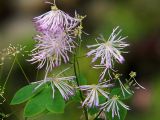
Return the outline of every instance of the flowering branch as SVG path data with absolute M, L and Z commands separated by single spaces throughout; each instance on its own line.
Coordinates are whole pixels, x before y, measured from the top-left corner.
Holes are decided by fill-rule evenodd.
M 78 78 L 79 78 L 79 75 L 77 73 L 76 64 L 78 61 L 76 57 L 76 54 L 74 54 L 74 72 L 76 77 L 76 81 L 78 88 L 80 86 Z M 84 112 L 85 116 L 85 119 L 88 120 L 88 114 L 87 109 L 84 105 L 83 107 Z M 81 101 L 81 102 L 84 101 L 84 100 L 81 90 L 79 90 Z M 78 65 L 77 63 L 78 67 L 80 66 Z
M 35 47 L 30 53 L 31 59 L 27 61 L 29 61 L 33 64 L 38 62 L 38 69 L 45 67 L 45 75 L 43 80 L 37 81 L 27 86 L 18 92 L 15 98 L 12 103 L 17 104 L 21 103 L 31 98 L 27 104 L 25 108 L 25 113 L 26 117 L 35 103 L 40 109 L 33 111 L 35 113 L 30 113 L 34 115 L 45 110 L 46 109 L 51 112 L 63 113 L 65 106 L 65 102 L 70 100 L 70 97 L 75 95 L 76 91 L 78 91 L 84 114 L 86 120 L 90 120 L 90 110 L 95 109 L 97 110 L 93 119 L 102 118 L 106 120 L 106 116 L 105 114 L 105 118 L 102 113 L 108 114 L 106 115 L 110 117 L 109 119 L 111 120 L 116 117 L 119 119 L 122 117 L 121 110 L 130 110 L 129 107 L 122 102 L 126 97 L 126 93 L 132 96 L 131 88 L 129 87 L 137 85 L 141 88 L 144 89 L 135 79 L 136 74 L 133 72 L 130 73 L 130 78 L 124 85 L 120 78 L 121 74 L 114 74 L 114 63 L 116 62 L 122 64 L 125 60 L 122 54 L 127 52 L 123 51 L 129 44 L 124 41 L 127 37 L 119 36 L 122 30 L 118 27 L 114 28 L 111 34 L 107 39 L 101 34 L 96 40 L 96 44 L 86 46 L 91 50 L 87 54 L 88 57 L 93 55 L 92 63 L 99 61 L 98 65 L 93 65 L 93 68 L 99 69 L 103 69 L 97 84 L 86 85 L 84 84 L 80 84 L 80 72 L 79 63 L 77 55 L 80 49 L 81 45 L 81 34 L 85 32 L 82 31 L 82 21 L 85 17 L 78 15 L 75 11 L 75 16 L 73 17 L 61 10 L 57 7 L 54 0 L 54 3 L 48 2 L 51 6 L 51 10 L 37 17 L 33 18 L 37 34 L 34 38 L 36 42 Z M 65 63 L 70 63 L 69 53 L 74 55 L 73 59 L 74 75 L 68 76 L 63 76 L 63 73 L 69 69 L 69 67 L 61 71 L 57 74 L 49 75 L 55 68 Z M 30 91 L 31 96 L 25 96 L 21 101 L 17 101 L 17 97 L 19 94 L 22 95 L 22 92 L 26 93 L 28 95 Z M 19 62 L 17 61 L 26 79 L 28 80 L 28 78 L 24 72 Z M 107 74 L 109 76 L 109 80 L 104 79 Z M 116 77 L 112 80 L 112 74 Z M 79 38 L 77 43 L 76 38 Z M 112 73 L 110 75 L 110 69 Z M 74 80 L 76 81 L 76 86 L 75 84 Z M 38 91 L 41 91 L 38 95 Z M 12 70 L 13 64 L 11 68 Z M 7 81 L 9 77 L 7 77 Z M 39 88 L 43 88 L 42 90 Z

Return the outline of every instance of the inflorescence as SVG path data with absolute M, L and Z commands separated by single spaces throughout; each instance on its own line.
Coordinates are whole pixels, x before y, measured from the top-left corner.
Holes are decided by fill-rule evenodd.
M 122 92 L 124 98 L 126 94 L 132 94 L 134 93 L 130 90 L 131 86 L 135 86 L 138 85 L 139 87 L 144 89 L 135 79 L 136 75 L 135 71 L 130 73 L 130 79 L 123 83 L 121 79 L 121 75 L 116 73 L 115 72 L 114 77 L 110 75 L 109 70 L 114 70 L 114 63 L 116 62 L 122 64 L 125 60 L 122 54 L 127 52 L 123 51 L 129 44 L 125 42 L 126 37 L 122 37 L 120 34 L 122 30 L 119 30 L 119 27 L 115 27 L 110 35 L 107 40 L 102 34 L 96 40 L 97 43 L 92 45 L 87 45 L 87 48 L 92 49 L 87 53 L 87 57 L 92 56 L 92 63 L 96 61 L 100 61 L 99 65 L 95 65 L 92 67 L 97 69 L 102 68 L 103 70 L 98 81 L 98 84 L 88 85 L 84 85 L 76 86 L 71 84 L 70 82 L 75 80 L 76 76 L 62 76 L 62 73 L 69 69 L 64 70 L 58 74 L 48 77 L 48 73 L 52 71 L 55 67 L 59 66 L 63 63 L 67 63 L 70 59 L 69 58 L 69 54 L 76 54 L 73 50 L 77 47 L 76 38 L 81 38 L 82 30 L 83 26 L 82 25 L 82 20 L 86 17 L 78 15 L 75 11 L 75 16 L 73 17 L 58 8 L 55 3 L 46 2 L 51 4 L 51 10 L 37 17 L 33 18 L 34 25 L 37 31 L 37 35 L 34 38 L 36 42 L 35 47 L 32 51 L 30 55 L 32 57 L 29 61 L 32 63 L 38 63 L 38 69 L 45 67 L 45 71 L 46 73 L 44 79 L 40 81 L 32 83 L 34 84 L 38 84 L 35 90 L 42 85 L 48 83 L 51 85 L 53 93 L 53 100 L 54 96 L 55 90 L 59 90 L 64 99 L 67 100 L 76 93 L 76 90 L 80 90 L 83 93 L 87 93 L 82 96 L 86 98 L 82 102 L 82 106 L 85 106 L 89 108 L 95 107 L 108 112 L 112 112 L 112 117 L 118 116 L 120 119 L 119 107 L 122 107 L 129 111 L 129 107 L 122 102 L 119 96 L 115 95 L 111 97 L 110 92 L 113 87 L 117 87 L 117 83 Z M 104 103 L 99 103 L 99 95 L 103 96 L 106 99 Z M 109 80 L 106 80 L 105 75 L 109 74 Z

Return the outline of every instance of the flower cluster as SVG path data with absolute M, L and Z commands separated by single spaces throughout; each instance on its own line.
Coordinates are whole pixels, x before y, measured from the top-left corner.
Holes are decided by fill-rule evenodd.
M 4 93 L 4 88 L 0 86 L 0 104 L 3 104 L 5 101 L 6 100 L 4 96 L 3 97 Z
M 73 83 L 72 82 L 75 78 L 75 76 L 71 76 L 65 77 L 62 75 L 65 71 L 69 69 L 68 67 L 67 69 L 65 69 L 59 73 L 55 75 L 52 75 L 52 77 L 47 77 L 43 80 L 37 82 L 33 82 L 33 84 L 39 84 L 35 89 L 35 90 L 44 84 L 49 83 L 50 83 L 50 84 L 52 88 L 53 98 L 53 100 L 55 95 L 54 94 L 56 89 L 58 89 L 58 90 L 61 94 L 64 99 L 67 100 L 69 99 L 69 97 L 74 95 L 75 91 L 74 87 L 71 85 L 69 85 Z
M 28 61 L 30 61 L 33 63 L 39 63 L 38 67 L 39 69 L 43 67 L 44 66 L 46 66 L 46 70 L 52 71 L 51 70 L 55 67 L 61 65 L 61 64 L 63 60 L 65 64 L 66 63 L 69 61 L 69 53 L 72 53 L 72 49 L 75 48 L 76 43 L 75 43 L 74 39 L 78 36 L 79 38 L 81 35 L 81 22 L 84 17 L 83 17 L 79 15 L 75 12 L 75 17 L 72 17 L 63 11 L 57 8 L 58 7 L 54 4 L 52 3 L 51 10 L 37 17 L 33 18 L 33 20 L 36 29 L 39 34 L 34 37 L 37 43 L 35 47 L 36 48 L 32 50 L 32 55 L 31 53 L 32 59 Z
M 130 45 L 125 42 L 126 37 L 120 36 L 121 31 L 118 26 L 114 29 L 108 39 L 105 39 L 101 34 L 96 40 L 97 44 L 87 46 L 90 50 L 87 54 L 88 57 L 93 55 L 92 63 L 96 61 L 100 61 L 100 63 L 92 67 L 97 69 L 102 68 L 103 70 L 101 74 L 99 79 L 98 84 L 86 85 L 80 85 L 78 80 L 79 80 L 78 76 L 76 66 L 76 64 L 79 72 L 78 60 L 74 58 L 74 68 L 75 76 L 71 76 L 65 77 L 62 75 L 68 68 L 63 70 L 59 73 L 55 75 L 48 76 L 48 72 L 52 71 L 56 66 L 61 66 L 62 62 L 66 63 L 70 60 L 68 55 L 73 52 L 73 50 L 76 46 L 75 38 L 81 38 L 82 30 L 82 21 L 84 17 L 79 15 L 75 11 L 75 17 L 72 17 L 58 8 L 55 4 L 52 3 L 51 10 L 37 17 L 33 18 L 33 22 L 38 33 L 34 38 L 37 43 L 36 43 L 35 47 L 32 51 L 31 56 L 33 57 L 29 61 L 33 63 L 38 63 L 38 70 L 45 66 L 46 72 L 44 79 L 40 81 L 32 83 L 34 84 L 38 84 L 35 89 L 35 90 L 44 84 L 49 84 L 52 89 L 53 99 L 55 98 L 55 91 L 58 90 L 61 94 L 65 101 L 67 100 L 77 92 L 76 90 L 78 90 L 80 94 L 82 106 L 87 111 L 92 108 L 97 108 L 100 110 L 112 113 L 112 117 L 118 116 L 119 120 L 121 116 L 120 113 L 120 107 L 129 111 L 129 107 L 123 103 L 121 97 L 126 97 L 126 94 L 132 95 L 131 86 L 137 86 L 144 89 L 135 79 L 136 73 L 131 71 L 130 75 L 130 79 L 124 84 L 121 80 L 121 75 L 113 72 L 114 78 L 113 78 L 109 71 L 110 69 L 114 72 L 114 63 L 117 62 L 122 64 L 125 60 L 121 53 L 128 53 L 123 51 L 123 49 Z M 121 94 L 112 94 L 112 90 L 116 87 L 120 89 Z M 102 104 L 99 96 L 102 96 L 105 100 Z M 105 80 L 105 76 L 108 72 L 109 80 Z M 76 79 L 77 85 L 73 84 L 73 79 Z
M 120 118 L 120 112 L 119 114 L 120 107 L 122 107 L 126 109 L 127 110 L 129 110 L 129 106 L 125 105 L 122 101 L 120 101 L 118 96 L 116 95 L 115 95 L 106 102 L 100 105 L 102 106 L 101 109 L 106 109 L 107 112 L 110 112 L 111 110 L 113 119 L 115 116 L 118 116 L 119 120 Z
M 100 76 L 100 81 L 103 80 L 104 77 L 106 73 L 109 69 L 113 69 L 113 65 L 114 61 L 117 61 L 119 63 L 123 63 L 124 61 L 124 57 L 120 54 L 123 53 L 127 53 L 123 51 L 122 50 L 129 45 L 125 42 L 122 40 L 126 39 L 126 37 L 122 37 L 118 35 L 121 33 L 121 30 L 118 31 L 118 28 L 120 27 L 116 27 L 112 32 L 107 41 L 101 34 L 96 40 L 97 44 L 91 45 L 86 46 L 89 48 L 92 48 L 92 50 L 87 53 L 87 56 L 91 56 L 92 55 L 94 56 L 92 60 L 92 62 L 95 62 L 98 58 L 100 59 L 100 63 L 99 65 L 95 65 L 94 68 L 103 68 L 104 70 Z
M 88 104 L 86 105 L 90 107 L 99 106 L 99 100 L 98 93 L 99 93 L 105 97 L 106 97 L 107 100 L 109 97 L 109 92 L 108 92 L 102 89 L 106 89 L 113 86 L 112 84 L 107 84 L 108 80 L 107 82 L 96 84 L 98 85 L 87 85 L 79 86 L 82 91 L 87 91 L 87 96 L 82 105 L 83 107 L 85 103 L 86 104 Z
M 48 72 L 51 72 L 55 67 L 60 66 L 62 62 L 67 63 L 69 60 L 69 53 L 73 53 L 73 48 L 75 48 L 77 44 L 76 45 L 75 38 L 78 38 L 77 37 L 81 38 L 82 30 L 82 21 L 85 17 L 78 15 L 75 11 L 75 17 L 71 17 L 70 15 L 59 9 L 57 7 L 55 3 L 45 2 L 51 4 L 52 4 L 51 9 L 51 10 L 37 17 L 33 18 L 33 21 L 36 29 L 38 33 L 34 38 L 36 42 L 35 48 L 31 51 L 31 55 L 30 56 L 32 57 L 29 61 L 33 63 L 39 63 L 38 65 L 38 69 L 40 69 L 45 66 L 46 70 L 45 72 L 46 72 L 44 79 L 40 81 L 32 83 L 34 84 L 38 84 L 35 89 L 35 90 L 44 84 L 48 84 L 49 83 L 52 88 L 53 94 L 53 100 L 55 95 L 55 91 L 57 90 L 61 93 L 62 97 L 66 100 L 68 100 L 70 96 L 73 96 L 75 92 L 75 89 L 71 83 L 75 78 L 75 76 L 71 76 L 65 77 L 61 74 L 64 72 L 69 69 L 68 68 L 56 75 L 52 75 L 51 77 L 48 77 Z
M 24 51 L 26 46 L 21 46 L 23 45 L 18 44 L 15 46 L 11 44 L 8 46 L 8 47 L 1 50 L 0 53 L 1 58 L 0 59 L 0 65 L 3 65 L 6 58 L 9 58 L 17 56 L 18 54 L 22 54 L 20 55 L 24 56 L 23 52 L 27 52 L 25 51 Z
M 91 49 L 87 54 L 87 56 L 93 56 L 92 61 L 92 63 L 96 61 L 100 61 L 99 65 L 94 65 L 93 68 L 97 69 L 102 68 L 103 70 L 101 74 L 100 75 L 99 83 L 96 85 L 86 85 L 80 86 L 81 91 L 86 91 L 87 94 L 85 99 L 82 105 L 85 105 L 89 107 L 98 107 L 103 111 L 110 112 L 112 113 L 112 117 L 113 119 L 116 115 L 120 120 L 121 115 L 120 114 L 120 108 L 123 109 L 129 110 L 129 107 L 122 102 L 120 96 L 120 94 L 114 95 L 113 96 L 109 90 L 111 90 L 117 87 L 120 88 L 121 91 L 120 91 L 123 97 L 126 98 L 126 95 L 132 95 L 133 91 L 131 90 L 131 86 L 137 86 L 140 88 L 144 89 L 144 87 L 139 84 L 135 79 L 136 73 L 132 72 L 128 75 L 130 75 L 130 79 L 124 84 L 121 80 L 121 74 L 117 74 L 115 70 L 114 69 L 114 63 L 117 62 L 122 64 L 125 60 L 121 53 L 128 53 L 122 50 L 126 47 L 130 45 L 125 42 L 126 37 L 119 36 L 122 30 L 118 30 L 119 27 L 116 27 L 112 32 L 108 39 L 107 41 L 101 34 L 96 40 L 97 44 L 90 45 L 86 46 Z M 107 100 L 105 101 L 107 102 L 99 103 L 99 94 L 100 94 Z M 106 81 L 105 76 L 108 72 L 109 78 L 112 79 Z M 110 69 L 113 71 L 114 79 L 112 76 L 109 71 Z M 114 82 L 115 84 L 111 83 L 109 82 Z M 116 85 L 118 82 L 118 86 Z
M 34 63 L 39 62 L 39 64 L 38 68 L 42 68 L 46 63 L 46 68 L 52 71 L 53 67 L 58 66 L 60 65 L 62 60 L 66 63 L 70 60 L 69 59 L 68 52 L 72 52 L 72 48 L 76 47 L 75 46 L 73 43 L 73 40 L 68 37 L 65 32 L 61 30 L 62 31 L 59 31 L 60 36 L 55 36 L 58 34 L 48 33 L 43 34 L 40 36 L 41 35 L 37 35 L 35 38 L 36 41 L 37 39 L 37 43 L 35 47 L 32 52 L 32 59 L 28 61 L 32 61 Z

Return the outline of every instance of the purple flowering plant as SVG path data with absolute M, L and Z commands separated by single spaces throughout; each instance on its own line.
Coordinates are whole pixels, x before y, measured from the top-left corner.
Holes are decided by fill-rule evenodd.
M 45 68 L 44 70 L 45 74 L 42 80 L 37 81 L 33 82 L 17 91 L 11 102 L 11 106 L 12 105 L 20 104 L 24 102 L 27 102 L 24 109 L 24 116 L 26 119 L 37 115 L 45 111 L 55 114 L 56 113 L 64 113 L 65 105 L 71 101 L 76 103 L 78 102 L 79 109 L 82 109 L 83 113 L 80 118 L 84 120 L 124 120 L 126 116 L 127 111 L 131 109 L 125 102 L 134 95 L 134 88 L 138 88 L 146 89 L 138 83 L 135 78 L 136 77 L 136 73 L 132 71 L 129 75 L 129 78 L 126 78 L 126 82 L 123 82 L 122 74 L 119 74 L 115 67 L 115 63 L 123 64 L 125 60 L 122 53 L 129 53 L 124 49 L 130 45 L 126 41 L 126 37 L 122 37 L 121 33 L 122 31 L 119 26 L 114 28 L 111 34 L 106 38 L 102 35 L 101 35 L 95 39 L 96 43 L 91 45 L 87 45 L 88 51 L 84 57 L 90 57 L 92 58 L 91 62 L 94 69 L 101 69 L 102 71 L 96 83 L 91 84 L 87 84 L 87 80 L 83 81 L 82 80 L 79 67 L 79 48 L 81 47 L 81 43 L 83 43 L 83 39 L 81 38 L 83 26 L 82 24 L 83 20 L 86 16 L 82 16 L 75 12 L 75 17 L 71 16 L 58 8 L 55 3 L 48 2 L 51 6 L 51 10 L 37 17 L 34 17 L 33 20 L 37 34 L 34 38 L 36 43 L 34 49 L 29 53 L 30 59 L 26 61 L 28 61 L 32 64 L 38 64 L 37 69 Z M 69 65 L 56 74 L 55 70 L 64 63 Z M 66 76 L 64 72 L 72 71 L 72 75 Z M 0 92 L 0 96 L 5 100 L 3 93 L 3 87 Z

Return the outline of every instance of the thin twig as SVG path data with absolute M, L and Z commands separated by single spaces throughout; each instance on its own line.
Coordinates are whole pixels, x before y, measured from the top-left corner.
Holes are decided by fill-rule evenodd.
M 74 70 L 76 78 L 77 86 L 79 87 L 80 86 L 77 73 L 76 65 L 77 61 L 76 63 L 77 59 L 76 61 L 76 56 L 74 54 Z M 83 108 L 86 120 L 88 120 L 88 114 L 87 110 L 85 106 L 83 106 Z M 81 101 L 84 101 L 84 98 L 83 98 L 81 90 L 79 90 Z M 77 65 L 78 65 L 79 64 L 77 64 Z
M 39 69 L 38 71 L 37 69 L 36 76 L 36 82 L 38 79 Z
M 16 60 L 16 55 L 10 69 L 6 79 L 2 89 L 4 90 L 6 85 L 11 73 Z
M 28 83 L 29 85 L 30 83 L 30 82 L 22 67 L 20 63 L 16 57 L 16 61 L 20 68 L 22 72 Z
M 3 70 L 3 65 L 1 65 L 0 75 L 0 79 L 1 81 Z
M 97 115 L 94 119 L 94 120 L 98 120 L 97 119 L 103 111 L 103 108 Z

